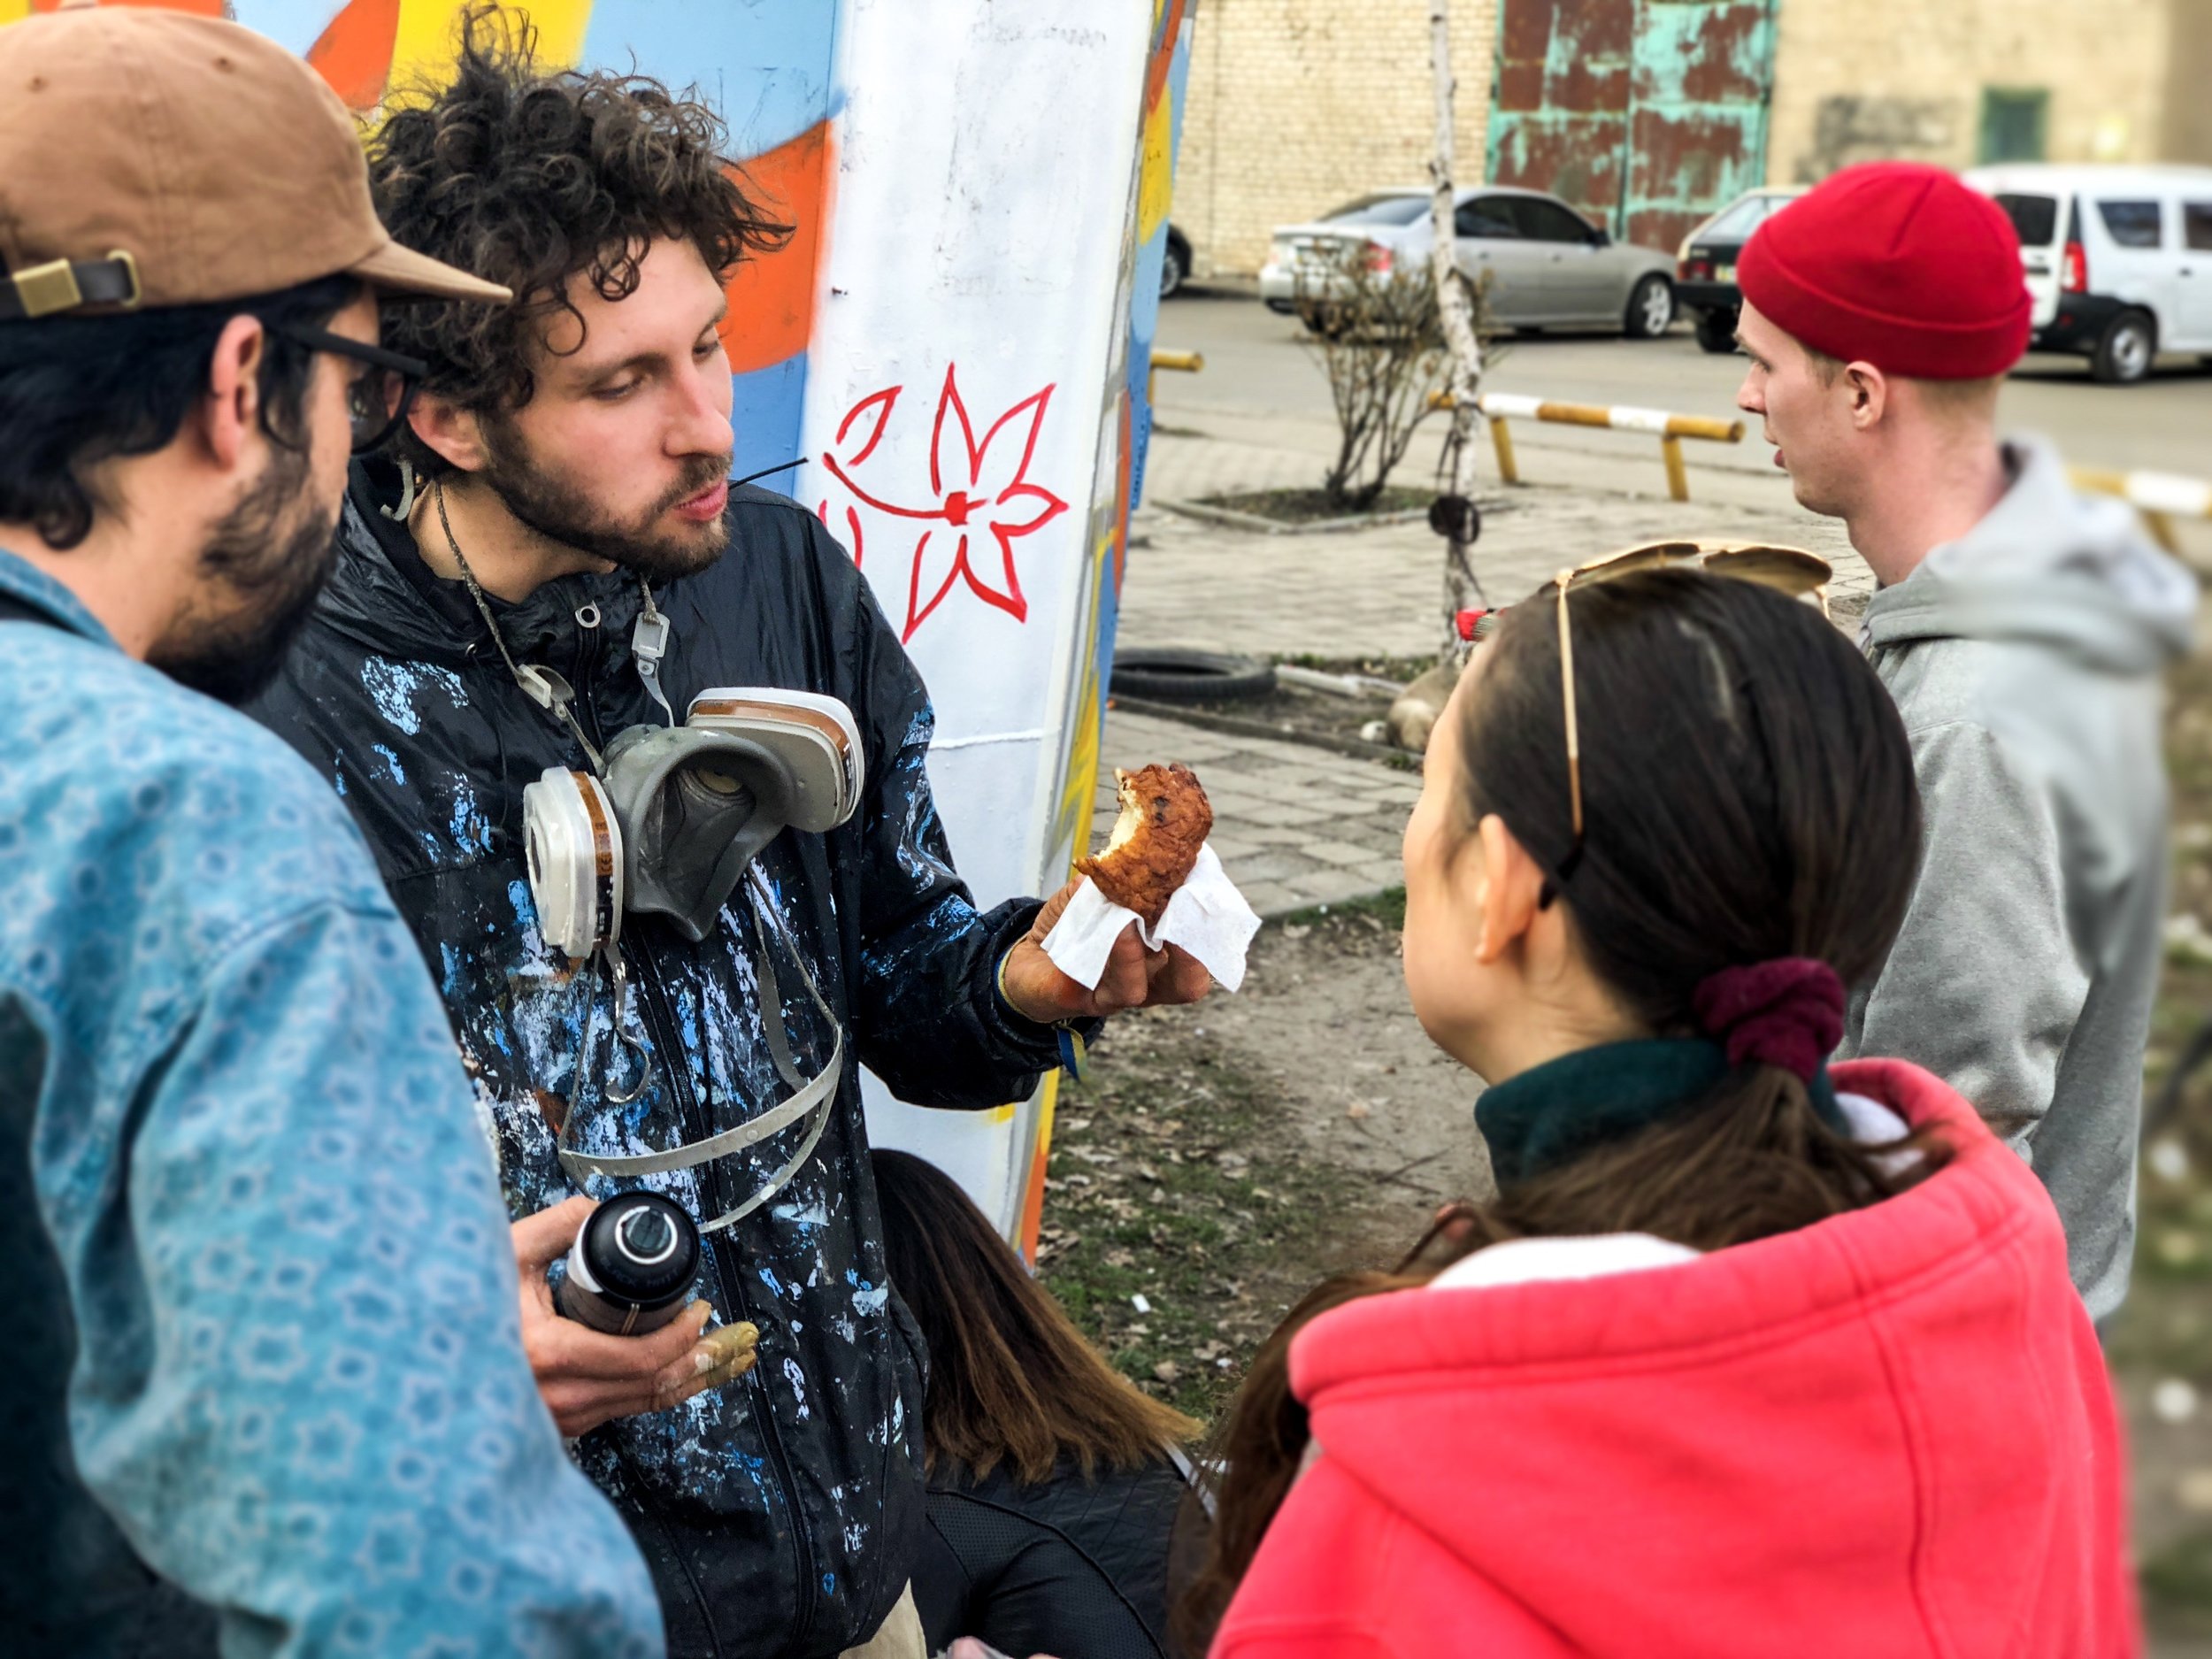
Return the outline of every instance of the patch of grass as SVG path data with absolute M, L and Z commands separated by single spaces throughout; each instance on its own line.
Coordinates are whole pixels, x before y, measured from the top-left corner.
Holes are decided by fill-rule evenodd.
M 1278 1282 L 1288 1264 L 1310 1261 L 1340 1195 L 1331 1173 L 1268 1148 L 1272 1087 L 1225 1065 L 1187 1017 L 1171 1027 L 1157 1015 L 1134 1014 L 1116 1021 L 1091 1082 L 1064 1091 L 1053 1139 L 1038 1271 L 1078 1324 L 1138 1386 L 1205 1422 L 1224 1404 L 1254 1349 L 1307 1284 Z
M 1335 918 L 1371 917 L 1394 933 L 1403 931 L 1406 910 L 1406 890 L 1399 886 L 1377 894 L 1335 903 L 1317 905 L 1280 918 L 1276 925 L 1313 926 Z
M 2149 1612 L 2156 1627 L 2169 1635 L 2212 1635 L 2212 1531 L 2199 1530 L 2177 1538 L 2143 1563 L 2139 1575 Z
M 1363 674 L 1407 685 L 1437 664 L 1434 656 L 1402 656 L 1380 654 L 1352 657 L 1323 656 L 1309 653 L 1274 656 L 1274 661 L 1335 674 Z

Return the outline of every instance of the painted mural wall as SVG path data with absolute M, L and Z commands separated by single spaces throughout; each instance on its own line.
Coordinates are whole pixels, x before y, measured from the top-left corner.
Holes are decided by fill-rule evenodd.
M 1622 240 L 1671 251 L 1690 227 L 1765 179 L 1768 103 L 1773 82 L 1775 0 L 1502 0 L 1487 150 L 1490 181 L 1552 190 Z
M 770 484 L 814 507 L 855 558 L 930 685 L 938 718 L 931 774 L 959 865 L 983 905 L 1058 886 L 1087 839 L 1130 507 L 1140 491 L 1149 414 L 1144 396 L 1189 34 L 1183 0 L 539 0 L 526 7 L 543 65 L 626 67 L 701 93 L 724 114 L 747 184 L 797 231 L 784 249 L 741 267 L 729 284 L 736 474 L 806 458 Z M 440 80 L 453 62 L 457 0 L 152 0 L 175 9 L 232 17 L 304 55 L 367 124 L 389 93 Z M 990 1114 L 931 1113 L 897 1102 L 870 1079 L 871 1133 L 941 1163 L 1033 1254 L 1056 1084 Z M 0 24 L 53 8 L 55 0 L 0 0 Z

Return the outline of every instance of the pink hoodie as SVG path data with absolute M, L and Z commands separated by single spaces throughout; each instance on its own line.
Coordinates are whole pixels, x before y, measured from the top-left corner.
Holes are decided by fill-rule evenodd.
M 2097 1339 L 2068 1277 L 2064 1239 L 2045 1189 L 1955 1093 L 1903 1062 L 1863 1060 L 1835 1068 L 1838 1090 L 1873 1097 L 1916 1125 L 1939 1123 L 1955 1154 L 1938 1173 L 1894 1200 L 1790 1233 L 1673 1265 L 1587 1279 L 1385 1294 L 1326 1314 L 1297 1338 L 1291 1373 L 1324 1453 L 1288 1497 L 1226 1616 L 1213 1659 L 1429 1659 L 1447 1654 L 1492 1659 L 2102 1659 L 2141 1650 L 2125 1538 L 2124 1448 Z

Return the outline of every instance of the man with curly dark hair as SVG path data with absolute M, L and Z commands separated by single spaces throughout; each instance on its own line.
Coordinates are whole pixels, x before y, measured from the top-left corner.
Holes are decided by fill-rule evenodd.
M 849 558 L 796 503 L 730 481 L 732 376 L 718 335 L 731 269 L 784 233 L 747 195 L 709 109 L 639 76 L 541 73 L 472 18 L 452 85 L 391 115 L 370 151 L 379 209 L 396 241 L 508 284 L 517 302 L 488 313 L 431 305 L 386 319 L 391 343 L 430 365 L 396 455 L 356 467 L 332 585 L 280 681 L 255 709 L 342 792 L 438 979 L 498 1139 L 524 1279 L 524 1333 L 543 1394 L 584 1467 L 623 1510 L 656 1573 L 672 1654 L 921 1653 L 906 1581 L 922 1517 L 922 1340 L 887 1280 L 856 1057 L 910 1102 L 979 1110 L 1025 1095 L 1076 1032 L 1118 1008 L 1202 995 L 1205 972 L 1179 953 L 1146 954 L 1132 933 L 1094 994 L 1058 974 L 1039 946 L 1067 894 L 979 911 L 954 868 L 925 770 L 933 722 L 925 688 Z M 641 910 L 640 887 L 669 873 L 649 841 L 734 808 L 743 784 L 710 771 L 665 818 L 623 818 L 626 856 L 604 842 L 604 789 L 638 733 L 663 743 L 701 692 L 730 687 L 804 710 L 854 757 L 856 810 L 838 828 L 777 833 L 703 914 Z M 640 1341 L 554 1317 L 543 1271 L 573 1238 L 611 1173 L 666 1191 L 707 1226 L 691 1350 L 663 1372 L 635 1358 Z M 527 839 L 525 787 L 569 788 L 588 810 L 576 902 L 620 935 L 575 937 L 567 899 L 545 900 L 558 849 Z

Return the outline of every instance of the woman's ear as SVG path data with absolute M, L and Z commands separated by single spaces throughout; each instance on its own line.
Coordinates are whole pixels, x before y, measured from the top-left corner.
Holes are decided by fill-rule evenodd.
M 1545 877 L 1541 869 L 1497 815 L 1490 813 L 1479 821 L 1476 840 L 1480 865 L 1465 878 L 1480 883 L 1474 898 L 1479 904 L 1482 918 L 1476 960 L 1486 964 L 1497 961 L 1510 947 L 1527 934 L 1538 914 Z M 1463 861 L 1471 866 L 1479 861 Z
M 409 425 L 417 438 L 460 472 L 472 473 L 483 468 L 488 457 L 478 415 L 425 389 L 419 393 L 409 411 Z

